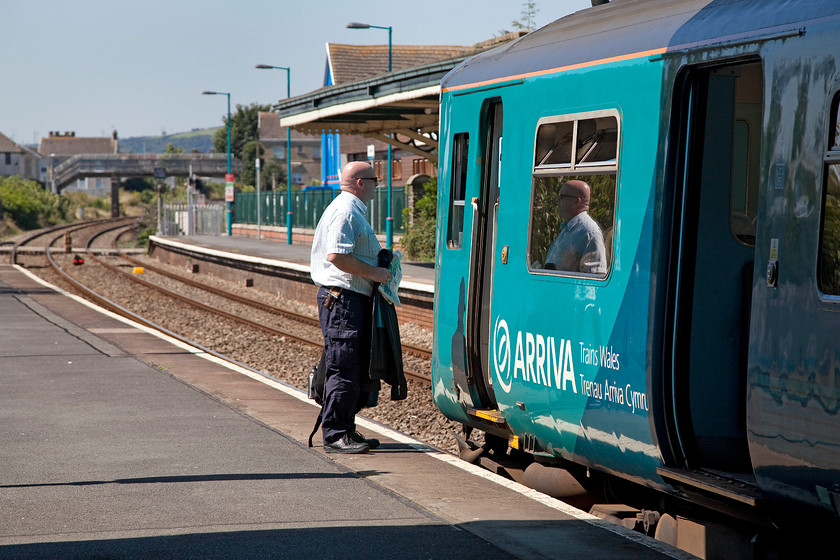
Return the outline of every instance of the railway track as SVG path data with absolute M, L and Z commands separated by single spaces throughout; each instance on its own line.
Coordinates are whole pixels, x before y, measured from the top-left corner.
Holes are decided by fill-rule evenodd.
M 116 256 L 130 266 L 114 264 L 95 254 L 99 252 L 114 253 L 102 244 L 101 239 L 116 230 L 128 230 L 132 225 L 123 223 L 115 223 L 102 226 L 87 238 L 84 253 L 87 258 L 113 273 L 186 305 L 268 334 L 287 340 L 291 340 L 316 349 L 323 347 L 318 320 L 312 316 L 300 314 L 198 282 L 123 254 Z M 168 279 L 237 304 L 246 306 L 298 324 L 305 325 L 316 331 L 309 336 L 302 336 L 291 328 L 281 328 L 269 321 L 263 321 L 250 318 L 243 312 L 238 313 L 225 310 L 218 305 L 212 305 L 140 277 L 132 271 L 125 269 L 139 267 Z M 133 313 L 80 282 L 58 264 L 50 249 L 64 234 L 63 230 L 60 235 L 55 235 L 47 247 L 47 257 L 51 265 L 57 273 L 104 307 L 153 328 L 172 334 L 169 330 Z M 431 351 L 404 342 L 403 347 L 406 357 L 413 356 L 415 361 L 420 360 L 427 363 L 431 358 Z M 406 376 L 427 385 L 431 383 L 430 374 L 405 367 Z M 116 243 L 117 235 L 110 243 Z
M 122 259 L 130 250 L 114 250 L 113 243 L 133 225 L 126 221 L 121 230 L 101 224 L 91 225 L 101 234 L 74 232 L 72 253 L 65 252 L 63 237 L 66 230 L 54 230 L 53 235 L 34 241 L 39 247 L 25 248 L 23 252 L 26 267 L 49 282 L 95 302 L 99 306 L 188 344 L 207 354 L 245 368 L 257 374 L 305 391 L 309 372 L 318 359 L 322 345 L 320 331 L 313 318 L 314 306 L 297 303 L 274 294 L 259 292 L 236 283 L 212 276 L 205 277 L 201 296 L 195 287 L 186 285 L 152 271 L 147 259 L 140 261 L 140 254 L 135 254 L 132 262 Z M 392 402 L 385 387 L 377 406 L 363 409 L 364 416 L 450 453 L 458 454 L 458 446 L 452 433 L 460 433 L 460 427 L 439 414 L 433 404 L 428 375 L 407 376 L 409 386 L 408 399 Z M 128 278 L 138 276 L 148 281 L 159 282 L 174 290 L 183 290 L 187 296 L 194 294 L 212 307 L 232 311 L 237 307 L 242 307 L 238 314 L 287 330 L 285 323 L 292 324 L 293 319 L 233 301 L 228 296 L 235 294 L 251 299 L 262 298 L 262 303 L 309 318 L 293 321 L 299 326 L 281 336 L 235 322 L 191 305 L 162 296 Z M 410 351 L 411 346 L 424 350 L 430 333 L 417 326 L 410 325 L 402 330 L 405 371 L 429 372 L 429 361 Z M 225 291 L 225 301 L 205 289 L 210 284 Z M 176 267 L 155 262 L 153 267 L 172 273 L 179 273 Z M 119 275 L 99 264 L 94 256 L 121 270 Z M 131 274 L 134 266 L 143 266 L 147 271 L 142 275 Z M 80 266 L 73 266 L 73 257 L 83 257 L 86 262 Z M 56 265 L 45 262 L 45 245 L 49 245 L 49 256 Z M 289 334 L 308 339 L 309 343 L 294 341 Z M 0 251 L 8 254 L 12 244 L 7 243 Z M 99 293 L 88 293 L 86 283 Z M 84 238 L 86 245 L 76 245 Z M 147 360 L 155 364 L 154 355 Z
M 79 234 L 75 241 L 80 245 L 80 238 L 85 243 L 92 237 L 101 235 L 107 232 L 135 224 L 135 218 L 122 217 L 79 223 L 64 224 L 33 231 L 14 241 L 4 243 L 2 249 L 11 255 L 10 260 L 11 264 L 19 264 L 19 257 L 33 253 L 38 254 L 44 252 L 46 248 L 55 244 L 59 239 L 64 238 L 68 243 L 69 248 L 73 234 Z M 48 239 L 48 242 L 35 243 L 42 239 Z
M 264 311 L 282 316 L 302 323 L 320 327 L 318 319 L 309 315 L 305 315 L 282 309 L 259 301 L 234 294 L 190 279 L 170 272 L 162 268 L 144 262 L 132 257 L 123 255 L 123 259 L 134 265 L 185 284 L 232 300 Z M 431 351 L 408 343 L 402 342 L 402 348 L 405 353 L 427 360 L 431 360 Z M 124 274 L 123 270 L 114 269 Z M 428 375 L 423 377 L 428 381 Z M 106 262 L 104 266 L 109 266 Z

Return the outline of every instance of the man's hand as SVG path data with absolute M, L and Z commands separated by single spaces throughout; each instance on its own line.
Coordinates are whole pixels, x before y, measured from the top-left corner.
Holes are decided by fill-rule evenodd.
M 360 260 L 351 254 L 329 253 L 326 258 L 341 271 L 354 275 L 360 276 L 377 283 L 384 284 L 390 282 L 391 278 L 391 274 L 387 268 L 375 267 L 368 264 Z

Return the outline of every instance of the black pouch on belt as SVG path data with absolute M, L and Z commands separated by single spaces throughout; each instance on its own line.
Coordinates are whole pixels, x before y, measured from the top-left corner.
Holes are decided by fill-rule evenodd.
M 329 288 L 327 297 L 324 301 L 324 305 L 327 309 L 332 310 L 337 300 L 340 296 L 342 289 L 340 288 Z

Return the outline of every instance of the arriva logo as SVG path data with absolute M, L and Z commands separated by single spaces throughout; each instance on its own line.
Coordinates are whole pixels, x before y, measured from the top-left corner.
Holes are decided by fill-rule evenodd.
M 505 393 L 509 393 L 511 388 L 511 359 L 510 337 L 508 327 L 506 321 L 498 316 L 496 322 L 494 329 L 494 335 L 493 352 L 496 375 L 498 381 Z
M 506 320 L 500 316 L 496 319 L 493 331 L 493 359 L 497 382 L 505 393 L 509 393 L 512 387 L 514 378 L 530 384 L 556 388 L 565 391 L 570 387 L 573 392 L 577 394 L 571 341 L 529 332 L 517 331 L 515 343 L 511 337 Z

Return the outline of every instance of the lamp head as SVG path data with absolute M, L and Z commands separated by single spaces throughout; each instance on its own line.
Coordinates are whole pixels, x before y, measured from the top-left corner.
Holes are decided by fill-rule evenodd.
M 346 25 L 346 28 L 353 29 L 369 29 L 371 26 L 368 24 L 356 22 L 351 22 Z

